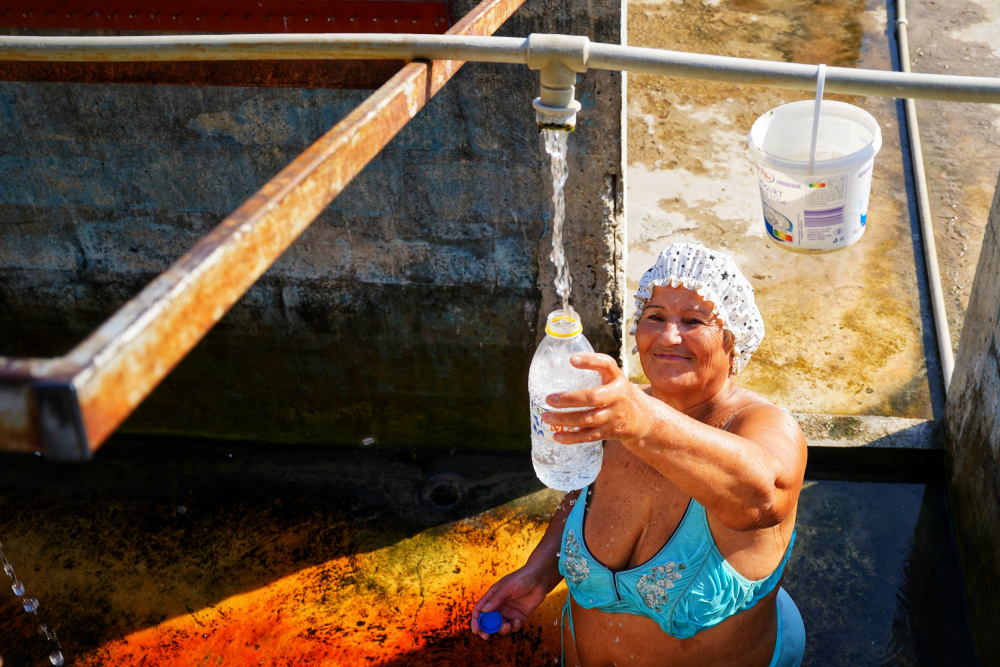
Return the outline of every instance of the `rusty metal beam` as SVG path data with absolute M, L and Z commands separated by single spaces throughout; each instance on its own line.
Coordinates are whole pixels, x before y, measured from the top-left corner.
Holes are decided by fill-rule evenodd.
M 246 33 L 362 33 L 366 32 L 442 34 L 450 27 L 449 4 L 446 0 L 230 0 L 221 2 L 201 0 L 133 0 L 123 3 L 118 0 L 0 0 L 0 27 L 39 29 L 104 30 L 175 32 Z
M 412 62 L 285 168 L 65 357 L 52 360 L 2 360 L 0 375 L 0 449 L 12 451 L 40 450 L 49 458 L 59 460 L 86 460 L 150 393 L 314 219 L 425 104 L 464 63 L 457 61 Z M 523 0 L 486 0 L 455 25 L 447 34 L 489 36 L 522 4 Z
M 121 84 L 277 87 L 374 90 L 383 85 L 407 63 L 401 60 L 283 60 L 257 61 L 120 62 L 0 62 L 0 81 L 58 82 L 63 83 L 108 83 Z

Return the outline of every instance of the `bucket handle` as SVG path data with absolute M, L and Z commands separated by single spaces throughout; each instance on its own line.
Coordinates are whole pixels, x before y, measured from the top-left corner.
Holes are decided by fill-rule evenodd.
M 826 68 L 826 64 L 819 64 L 818 67 L 814 114 L 813 119 L 810 151 L 809 158 L 809 174 L 813 173 L 816 155 L 818 135 L 818 130 L 820 119 L 822 102 L 825 84 Z

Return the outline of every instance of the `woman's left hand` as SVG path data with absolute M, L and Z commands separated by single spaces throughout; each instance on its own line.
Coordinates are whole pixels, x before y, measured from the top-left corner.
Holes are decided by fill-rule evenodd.
M 650 399 L 640 388 L 630 382 L 613 358 L 605 354 L 581 353 L 572 356 L 570 362 L 574 367 L 599 372 L 603 383 L 596 387 L 546 396 L 546 401 L 551 407 L 560 409 L 585 407 L 590 409 L 571 412 L 561 412 L 549 411 L 543 414 L 542 420 L 549 425 L 567 427 L 563 432 L 554 434 L 554 439 L 563 444 L 573 444 L 611 439 L 624 441 L 643 437 L 652 426 Z

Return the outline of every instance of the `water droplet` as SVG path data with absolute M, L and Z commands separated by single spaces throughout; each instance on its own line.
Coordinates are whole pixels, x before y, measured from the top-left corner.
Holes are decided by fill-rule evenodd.
M 611 542 L 614 542 L 614 538 L 611 538 Z
M 561 558 L 561 551 L 559 552 L 557 552 L 557 558 Z
M 36 598 L 25 597 L 21 600 L 25 611 L 30 613 L 36 611 L 38 607 L 38 601 Z
M 24 594 L 25 590 L 22 582 L 15 580 L 11 587 L 15 595 L 20 596 Z
M 186 512 L 187 510 L 186 506 L 177 506 L 177 512 L 182 515 L 187 513 Z
M 614 639 L 615 643 L 618 643 L 619 641 L 619 637 L 617 637 Z
M 64 663 L 64 659 L 62 653 L 59 651 L 54 651 L 49 654 L 49 659 L 52 665 L 57 667 L 61 667 Z
M 589 598 L 589 601 L 592 605 L 593 601 L 593 598 L 591 598 L 593 597 Z

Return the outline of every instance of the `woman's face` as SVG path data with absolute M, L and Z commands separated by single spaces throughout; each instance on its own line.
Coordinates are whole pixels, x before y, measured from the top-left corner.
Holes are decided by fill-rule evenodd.
M 712 312 L 712 306 L 693 291 L 682 287 L 674 288 L 668 286 L 654 288 L 650 299 L 644 308 L 635 333 L 635 340 L 643 369 L 655 392 L 664 394 L 714 392 L 720 389 L 729 375 L 732 346 L 732 337 L 724 332 L 720 321 Z

